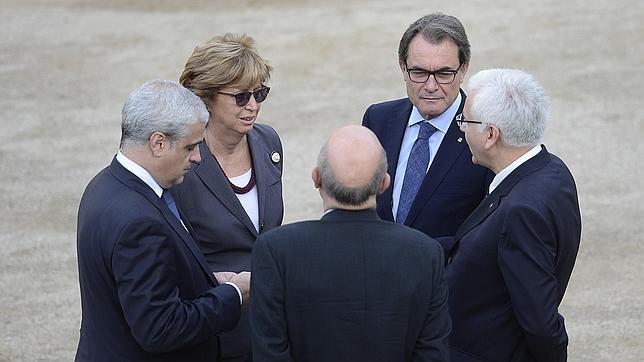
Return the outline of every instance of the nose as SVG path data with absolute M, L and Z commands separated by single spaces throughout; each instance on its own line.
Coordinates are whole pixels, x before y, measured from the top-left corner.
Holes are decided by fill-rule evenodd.
M 437 89 L 438 88 L 438 84 L 433 74 L 430 74 L 427 80 L 423 85 L 424 88 L 429 91 L 433 91 Z
M 192 163 L 196 164 L 200 164 L 201 160 L 201 158 L 200 154 L 199 147 L 195 147 L 194 149 L 190 151 L 189 161 Z
M 259 104 L 256 100 L 254 95 L 251 95 L 249 101 L 244 108 L 251 111 L 257 110 L 259 108 Z

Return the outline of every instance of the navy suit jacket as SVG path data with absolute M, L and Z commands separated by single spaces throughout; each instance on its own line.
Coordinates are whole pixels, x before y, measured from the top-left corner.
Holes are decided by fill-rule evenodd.
M 192 167 L 182 183 L 172 188 L 175 199 L 185 218 L 194 228 L 197 240 L 212 271 L 250 271 L 251 250 L 259 234 L 231 187 L 226 176 L 206 145 L 202 143 L 200 147 L 201 163 Z M 280 225 L 283 219 L 282 176 L 283 157 L 281 141 L 273 128 L 263 124 L 255 124 L 247 136 L 255 172 L 258 197 L 260 234 Z M 248 310 L 244 308 L 237 328 L 221 336 L 222 356 L 227 357 L 250 353 L 250 337 L 248 317 Z M 276 163 L 271 157 L 274 151 L 280 154 L 280 158 Z
M 487 169 L 472 163 L 470 150 L 466 143 L 464 134 L 453 120 L 420 187 L 404 224 L 421 231 L 433 237 L 453 236 L 460 225 L 481 201 L 487 192 L 487 187 L 493 176 Z M 412 103 L 407 98 L 371 105 L 364 114 L 362 124 L 370 129 L 376 134 L 387 154 L 388 170 L 393 186 L 402 142 L 412 109 Z M 393 221 L 392 207 L 393 203 L 392 197 L 393 187 L 389 188 L 377 198 L 377 212 L 383 220 Z M 456 115 L 461 115 L 466 95 L 461 91 L 462 101 Z
M 241 309 L 237 292 L 231 285 L 218 285 L 194 239 L 151 188 L 114 159 L 110 165 L 99 173 L 88 185 L 81 200 L 78 215 L 77 246 L 82 312 L 80 336 L 76 357 L 76 361 L 212 361 L 218 359 L 219 345 L 217 334 L 234 327 L 239 319 Z
M 295 223 L 277 228 L 259 236 L 252 254 L 253 272 L 250 304 L 253 357 L 255 362 L 271 361 L 445 361 L 448 357 L 447 342 L 450 326 L 447 308 L 447 295 L 443 271 L 443 252 L 439 244 L 419 231 L 397 224 L 380 220 L 374 210 L 351 211 L 335 210 L 323 216 L 321 220 Z
M 557 312 L 571 274 L 580 243 L 581 221 L 576 188 L 573 178 L 565 164 L 543 147 L 541 152 L 510 173 L 459 228 L 449 254 L 447 273 L 450 290 L 450 312 L 453 322 L 453 330 L 450 339 L 453 361 L 485 360 L 490 361 L 562 361 L 566 359 L 568 341 L 563 317 Z

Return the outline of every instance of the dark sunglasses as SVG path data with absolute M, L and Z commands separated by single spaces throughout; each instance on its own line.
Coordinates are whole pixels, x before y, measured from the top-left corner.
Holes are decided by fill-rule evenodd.
M 267 97 L 270 90 L 270 87 L 265 86 L 253 92 L 242 92 L 234 94 L 230 93 L 227 93 L 219 91 L 218 93 L 234 97 L 236 102 L 237 106 L 242 107 L 246 106 L 250 100 L 251 95 L 254 97 L 256 102 L 259 103 L 263 102 Z

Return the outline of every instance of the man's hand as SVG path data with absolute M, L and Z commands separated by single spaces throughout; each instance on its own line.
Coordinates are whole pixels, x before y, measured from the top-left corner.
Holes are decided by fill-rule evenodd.
M 237 275 L 236 273 L 232 272 L 213 272 L 213 273 L 219 284 L 224 284 L 225 282 L 229 282 L 233 276 Z
M 243 305 L 248 305 L 250 297 L 249 292 L 250 288 L 251 272 L 244 271 L 233 275 L 229 281 L 236 285 L 240 290 L 242 294 Z

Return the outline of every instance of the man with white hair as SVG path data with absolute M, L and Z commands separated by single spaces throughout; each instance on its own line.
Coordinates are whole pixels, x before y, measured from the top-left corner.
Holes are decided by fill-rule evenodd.
M 449 307 L 454 326 L 450 338 L 452 361 L 488 360 L 493 361 L 560 361 L 566 359 L 568 339 L 563 319 L 558 310 L 571 274 L 580 243 L 581 220 L 576 187 L 572 175 L 564 163 L 541 144 L 548 116 L 548 100 L 543 90 L 529 74 L 518 70 L 494 69 L 479 72 L 469 80 L 469 93 L 459 125 L 464 132 L 475 164 L 482 165 L 495 173 L 488 195 L 459 228 L 454 238 L 440 239 L 448 254 L 447 278 L 449 287 Z

